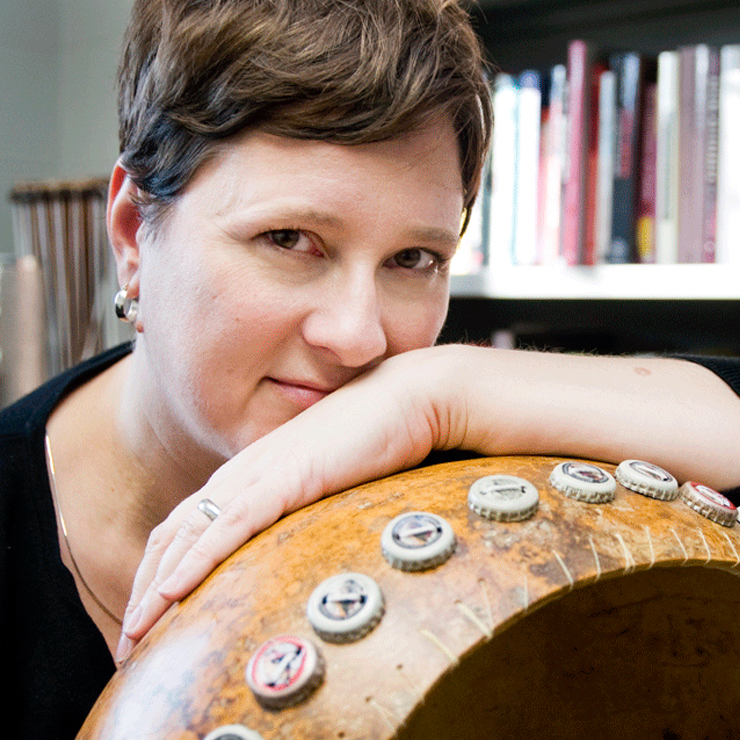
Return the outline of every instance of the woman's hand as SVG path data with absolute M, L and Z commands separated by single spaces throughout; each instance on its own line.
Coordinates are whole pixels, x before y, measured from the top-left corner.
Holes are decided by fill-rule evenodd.
M 451 388 L 454 379 L 444 377 L 453 363 L 437 360 L 448 355 L 442 348 L 410 352 L 390 359 L 338 390 L 250 446 L 219 468 L 203 488 L 183 501 L 152 532 L 136 575 L 116 658 L 119 662 L 173 603 L 191 592 L 217 565 L 257 533 L 271 525 L 283 515 L 300 508 L 324 496 L 417 464 L 447 438 L 446 413 L 441 413 L 435 388 Z M 206 497 L 222 509 L 213 522 L 196 507 Z

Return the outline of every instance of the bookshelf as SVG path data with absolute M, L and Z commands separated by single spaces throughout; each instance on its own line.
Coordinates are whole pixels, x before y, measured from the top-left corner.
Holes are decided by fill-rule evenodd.
M 452 294 L 458 297 L 471 297 L 536 300 L 556 299 L 567 300 L 579 299 L 584 300 L 738 300 L 738 324 L 740 316 L 740 270 L 732 270 L 723 265 L 706 264 L 645 265 L 639 264 L 547 267 L 537 266 L 517 266 L 497 268 L 471 275 L 453 275 L 452 280 Z
M 522 344 L 556 346 L 575 351 L 641 351 L 720 352 L 740 355 L 740 267 L 714 264 L 643 265 L 627 264 L 586 266 L 511 266 L 491 268 L 479 274 L 453 276 L 450 312 L 442 339 L 484 341 L 499 330 L 510 330 Z M 681 45 L 703 43 L 716 45 L 740 43 L 740 5 L 734 0 L 547 0 L 479 0 L 470 6 L 474 22 L 497 69 L 513 73 L 565 62 L 569 40 L 582 37 L 604 50 L 640 51 L 651 54 Z
M 737 43 L 740 38 L 740 14 L 737 0 L 598 0 L 479 0 L 471 4 L 471 12 L 477 30 L 488 49 L 491 59 L 504 69 L 520 70 L 563 61 L 567 42 L 574 38 L 585 38 L 603 47 L 656 53 L 671 46 L 700 43 L 716 44 Z

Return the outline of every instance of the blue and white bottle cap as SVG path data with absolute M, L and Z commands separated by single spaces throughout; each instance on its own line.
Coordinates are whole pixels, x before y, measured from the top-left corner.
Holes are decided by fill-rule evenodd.
M 418 571 L 435 567 L 445 562 L 454 552 L 456 545 L 456 537 L 449 523 L 440 516 L 427 512 L 410 512 L 395 517 L 386 527 L 381 536 L 381 552 L 392 567 L 406 571 Z
M 318 635 L 327 642 L 344 643 L 358 640 L 372 630 L 381 619 L 384 609 L 383 597 L 379 586 L 371 577 L 360 573 L 343 573 L 331 577 L 323 581 L 312 593 L 307 604 L 307 618 Z

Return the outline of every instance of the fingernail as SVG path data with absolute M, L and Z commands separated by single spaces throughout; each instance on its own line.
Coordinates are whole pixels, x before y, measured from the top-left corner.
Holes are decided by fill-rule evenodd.
M 143 613 L 143 609 L 141 603 L 130 613 L 125 615 L 122 627 L 122 632 L 129 634 L 136 630 Z
M 115 661 L 118 664 L 122 663 L 131 651 L 134 645 L 133 641 L 128 638 L 127 636 L 122 634 L 117 647 Z

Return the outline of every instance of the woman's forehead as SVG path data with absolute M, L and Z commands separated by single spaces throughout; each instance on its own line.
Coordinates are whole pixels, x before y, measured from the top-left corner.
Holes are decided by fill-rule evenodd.
M 260 131 L 251 131 L 221 145 L 218 152 L 196 175 L 184 194 L 186 201 L 188 191 L 208 190 L 214 194 L 218 212 L 223 213 L 248 206 L 259 209 L 271 205 L 314 212 L 315 221 L 331 217 L 330 204 L 335 201 L 346 204 L 346 198 L 366 201 L 374 199 L 381 203 L 385 196 L 400 195 L 411 205 L 457 197 L 460 201 L 457 217 L 462 209 L 462 180 L 456 140 L 451 126 L 438 125 L 415 131 L 402 137 L 374 143 L 352 145 L 277 136 Z

